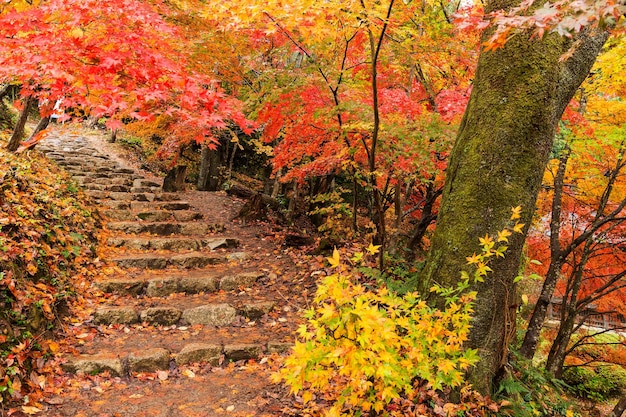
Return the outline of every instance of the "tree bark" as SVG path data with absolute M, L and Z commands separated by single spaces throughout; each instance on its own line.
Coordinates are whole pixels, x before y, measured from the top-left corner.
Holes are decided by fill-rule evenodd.
M 39 133 L 46 129 L 49 125 L 50 121 L 50 116 L 45 116 L 47 117 L 42 117 L 36 126 L 34 130 L 28 140 L 29 141 L 33 139 Z
M 608 36 L 606 32 L 587 32 L 579 34 L 578 39 L 566 39 L 552 34 L 540 40 L 530 38 L 530 34 L 519 34 L 511 38 L 503 48 L 490 52 L 482 50 L 472 92 L 450 159 L 441 206 L 420 289 L 423 293 L 433 281 L 452 287 L 458 282 L 461 270 L 467 269 L 465 257 L 479 251 L 478 238 L 501 229 L 508 224 L 513 206 L 523 206 L 521 223 L 526 223 L 524 235 L 531 220 L 558 121 L 576 90 L 584 80 Z M 485 394 L 491 392 L 492 385 L 507 359 L 509 340 L 515 330 L 515 316 L 516 308 L 514 279 L 518 274 L 524 236 L 512 236 L 506 257 L 491 264 L 493 271 L 483 283 L 474 283 L 472 289 L 478 291 L 468 347 L 477 349 L 481 361 L 466 375 L 475 388 Z M 487 1 L 486 12 L 518 5 L 519 1 L 506 0 L 496 1 Z M 560 58 L 576 40 L 580 42 L 570 58 L 562 62 Z
M 163 192 L 180 192 L 185 191 L 185 182 L 187 165 L 180 165 L 175 167 L 169 171 L 164 179 L 162 188 Z
M 219 179 L 219 168 L 221 165 L 221 159 L 220 152 L 216 149 L 211 149 L 203 145 L 201 153 L 201 161 L 198 178 L 197 185 L 198 190 L 203 191 L 217 191 L 221 185 Z
M 31 97 L 27 97 L 25 102 L 24 107 L 21 112 L 10 139 L 6 147 L 9 152 L 15 152 L 19 147 L 24 135 L 24 129 L 28 118 L 30 107 L 35 103 L 35 99 Z

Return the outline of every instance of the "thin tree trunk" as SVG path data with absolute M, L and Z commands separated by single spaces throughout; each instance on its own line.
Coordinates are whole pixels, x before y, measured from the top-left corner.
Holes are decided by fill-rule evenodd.
M 201 159 L 197 183 L 197 189 L 201 191 L 216 191 L 220 188 L 219 169 L 221 165 L 221 158 L 218 150 L 208 148 L 207 146 L 203 146 L 201 152 Z
M 206 146 L 202 146 L 201 151 L 200 165 L 199 169 L 197 182 L 196 186 L 199 191 L 205 191 L 207 190 L 209 174 L 209 168 L 210 164 L 209 159 L 209 155 L 210 149 Z
M 427 187 L 424 206 L 421 213 L 421 217 L 419 222 L 415 227 L 410 241 L 408 246 L 411 254 L 415 255 L 417 249 L 421 244 L 429 226 L 436 218 L 436 214 L 433 214 L 434 205 L 437 199 L 442 194 L 442 189 L 435 189 L 434 185 L 431 181 Z
M 108 142 L 111 143 L 115 143 L 117 139 L 118 129 L 111 129 L 111 133 Z
M 622 394 L 618 402 L 613 409 L 608 415 L 607 417 L 621 417 L 624 413 L 626 410 L 626 394 Z
M 561 378 L 562 374 L 563 366 L 567 351 L 567 348 L 571 339 L 576 322 L 577 311 L 575 307 L 573 308 L 568 308 L 565 314 L 565 320 L 560 321 L 560 323 L 557 335 L 554 340 L 546 363 L 546 370 L 557 378 Z
M 472 290 L 477 291 L 472 326 L 467 346 L 477 350 L 481 361 L 466 375 L 473 387 L 484 394 L 489 394 L 507 360 L 509 342 L 515 330 L 516 292 L 514 280 L 518 273 L 525 233 L 531 221 L 546 164 L 548 160 L 556 128 L 565 108 L 587 75 L 608 36 L 606 32 L 587 31 L 570 40 L 551 33 L 540 40 L 531 38 L 530 34 L 517 34 L 498 50 L 481 52 L 471 95 L 446 172 L 446 181 L 436 228 L 418 291 L 427 294 L 432 282 L 454 287 L 460 279 L 459 271 L 467 270 L 466 257 L 480 250 L 478 238 L 492 234 L 509 224 L 512 206 L 522 206 L 522 221 L 526 226 L 523 234 L 512 237 L 505 258 L 496 260 L 490 265 L 493 271 L 483 283 L 472 283 Z M 485 12 L 519 5 L 518 0 L 488 0 Z M 576 40 L 576 48 L 569 60 L 560 59 Z
M 532 359 L 535 353 L 541 331 L 543 327 L 548 307 L 550 304 L 554 293 L 563 262 L 568 254 L 564 254 L 560 242 L 560 228 L 563 190 L 565 174 L 570 154 L 569 148 L 560 156 L 559 165 L 554 180 L 554 186 L 550 227 L 550 264 L 543 284 L 541 293 L 533 310 L 522 345 L 520 349 L 520 354 L 527 359 Z
M 6 147 L 9 152 L 15 152 L 19 147 L 24 135 L 24 130 L 28 117 L 31 106 L 35 103 L 35 99 L 31 97 L 28 97 L 25 102 L 24 107 L 20 114 L 12 135 Z

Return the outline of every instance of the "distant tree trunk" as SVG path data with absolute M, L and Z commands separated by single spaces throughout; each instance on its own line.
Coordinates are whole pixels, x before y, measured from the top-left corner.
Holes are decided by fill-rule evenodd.
M 561 246 L 560 237 L 561 213 L 563 188 L 566 169 L 570 154 L 569 148 L 564 151 L 559 160 L 559 165 L 554 180 L 554 187 L 552 205 L 550 228 L 550 262 L 542 288 L 541 293 L 536 303 L 526 331 L 522 345 L 520 349 L 520 354 L 527 359 L 532 359 L 535 353 L 541 331 L 543 327 L 548 308 L 551 302 L 552 298 L 564 261 L 571 251 L 564 252 Z
M 421 212 L 421 216 L 420 220 L 414 229 L 408 246 L 409 252 L 413 257 L 422 243 L 428 228 L 436 219 L 436 213 L 433 213 L 434 206 L 437 199 L 441 194 L 443 190 L 440 188 L 435 188 L 434 183 L 432 182 L 428 184 L 424 198 L 424 205 Z
M 626 164 L 622 155 L 619 157 L 614 167 L 610 172 L 609 178 L 601 197 L 595 208 L 595 215 L 591 224 L 579 235 L 566 245 L 561 246 L 561 209 L 565 172 L 570 150 L 566 149 L 561 156 L 554 182 L 554 190 L 550 228 L 550 264 L 544 282 L 540 296 L 533 311 L 520 351 L 521 355 L 528 359 L 532 359 L 535 353 L 541 329 L 544 323 L 547 310 L 554 292 L 563 265 L 571 254 L 584 243 L 583 258 L 575 261 L 578 270 L 583 270 L 591 239 L 597 234 L 602 226 L 620 221 L 619 215 L 626 204 L 625 198 L 616 206 L 609 205 L 616 182 Z M 562 305 L 565 311 L 566 306 L 573 301 L 564 298 Z M 578 296 L 568 286 L 568 293 L 573 297 Z M 556 342 L 563 338 L 558 336 L 553 347 L 561 349 Z M 578 285 L 575 279 L 569 281 L 574 285 Z M 623 155 L 623 146 L 618 154 Z M 610 207 L 611 211 L 607 213 L 606 208 Z M 563 361 L 558 358 L 556 362 Z M 569 343 L 569 337 L 565 344 Z M 562 353 L 557 356 L 565 355 Z
M 28 117 L 31 106 L 35 103 L 35 99 L 31 97 L 28 97 L 25 102 L 24 107 L 21 112 L 10 139 L 6 147 L 9 152 L 15 152 L 19 147 L 24 135 L 24 130 Z
M 111 130 L 110 136 L 108 142 L 111 143 L 115 143 L 117 139 L 118 129 L 114 129 L 116 128 L 112 129 Z
M 201 154 L 200 163 L 197 182 L 196 186 L 199 191 L 207 191 L 208 189 L 209 174 L 210 160 L 209 155 L 210 149 L 206 146 L 201 146 Z
M 176 192 L 185 191 L 186 165 L 179 165 L 170 170 L 164 179 L 162 189 L 165 192 Z
M 500 50 L 481 52 L 471 95 L 448 165 L 444 191 L 435 230 L 420 286 L 425 294 L 433 281 L 453 287 L 458 282 L 461 270 L 467 269 L 466 257 L 480 250 L 478 238 L 499 231 L 510 221 L 511 207 L 522 205 L 522 223 L 526 224 L 525 232 L 531 222 L 545 167 L 551 150 L 556 127 L 566 106 L 587 75 L 608 36 L 606 32 L 587 31 L 570 40 L 551 33 L 542 39 L 530 39 L 530 34 L 521 33 L 511 38 Z M 493 270 L 484 282 L 471 285 L 477 294 L 471 332 L 467 346 L 478 350 L 480 361 L 467 375 L 474 388 L 485 394 L 490 393 L 494 382 L 498 380 L 508 356 L 508 344 L 515 331 L 516 295 L 514 280 L 518 273 L 524 236 L 512 236 L 506 258 L 496 260 L 490 265 Z M 487 0 L 485 12 L 519 5 L 519 0 Z M 579 40 L 571 58 L 561 61 L 561 56 Z
M 560 322 L 557 335 L 554 340 L 545 367 L 547 371 L 557 378 L 562 378 L 563 365 L 567 354 L 567 349 L 576 324 L 577 308 L 570 306 L 566 307 L 562 306 L 564 313 L 563 319 Z

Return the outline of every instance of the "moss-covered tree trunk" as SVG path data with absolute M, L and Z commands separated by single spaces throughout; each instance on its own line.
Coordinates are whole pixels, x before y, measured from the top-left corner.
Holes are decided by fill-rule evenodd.
M 566 39 L 552 34 L 539 41 L 521 33 L 512 37 L 502 49 L 481 52 L 472 93 L 450 158 L 442 201 L 421 287 L 423 292 L 432 282 L 453 285 L 458 281 L 461 270 L 467 269 L 465 257 L 479 251 L 478 238 L 504 228 L 511 215 L 511 208 L 520 204 L 523 208 L 521 223 L 530 224 L 545 167 L 548 160 L 557 124 L 566 106 L 588 73 L 607 37 L 607 33 L 589 32 L 578 35 L 578 39 Z M 492 263 L 493 271 L 483 283 L 473 285 L 478 292 L 472 329 L 468 346 L 478 349 L 481 360 L 468 376 L 469 380 L 480 392 L 488 393 L 507 358 L 509 340 L 515 332 L 515 314 L 517 307 L 514 279 L 517 275 L 524 238 L 518 235 L 511 240 L 506 258 Z M 510 7 L 520 2 L 510 0 L 486 1 L 486 11 Z M 559 58 L 578 40 L 573 56 L 562 62 Z

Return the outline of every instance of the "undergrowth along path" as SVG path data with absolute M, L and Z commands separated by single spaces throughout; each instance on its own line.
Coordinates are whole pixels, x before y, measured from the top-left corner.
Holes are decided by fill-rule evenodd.
M 64 355 L 58 396 L 48 399 L 46 416 L 207 416 L 220 415 L 243 416 L 282 415 L 284 388 L 271 385 L 268 379 L 274 362 L 268 356 L 283 353 L 290 348 L 298 322 L 298 309 L 306 307 L 308 297 L 314 290 L 311 267 L 295 254 L 277 245 L 280 232 L 262 224 L 246 224 L 232 220 L 244 202 L 220 193 L 199 192 L 163 193 L 159 178 L 149 178 L 112 153 L 102 137 L 58 128 L 38 147 L 66 170 L 94 201 L 106 224 L 100 255 L 103 268 L 89 289 L 84 318 L 73 317 L 66 331 L 66 341 L 71 350 Z

